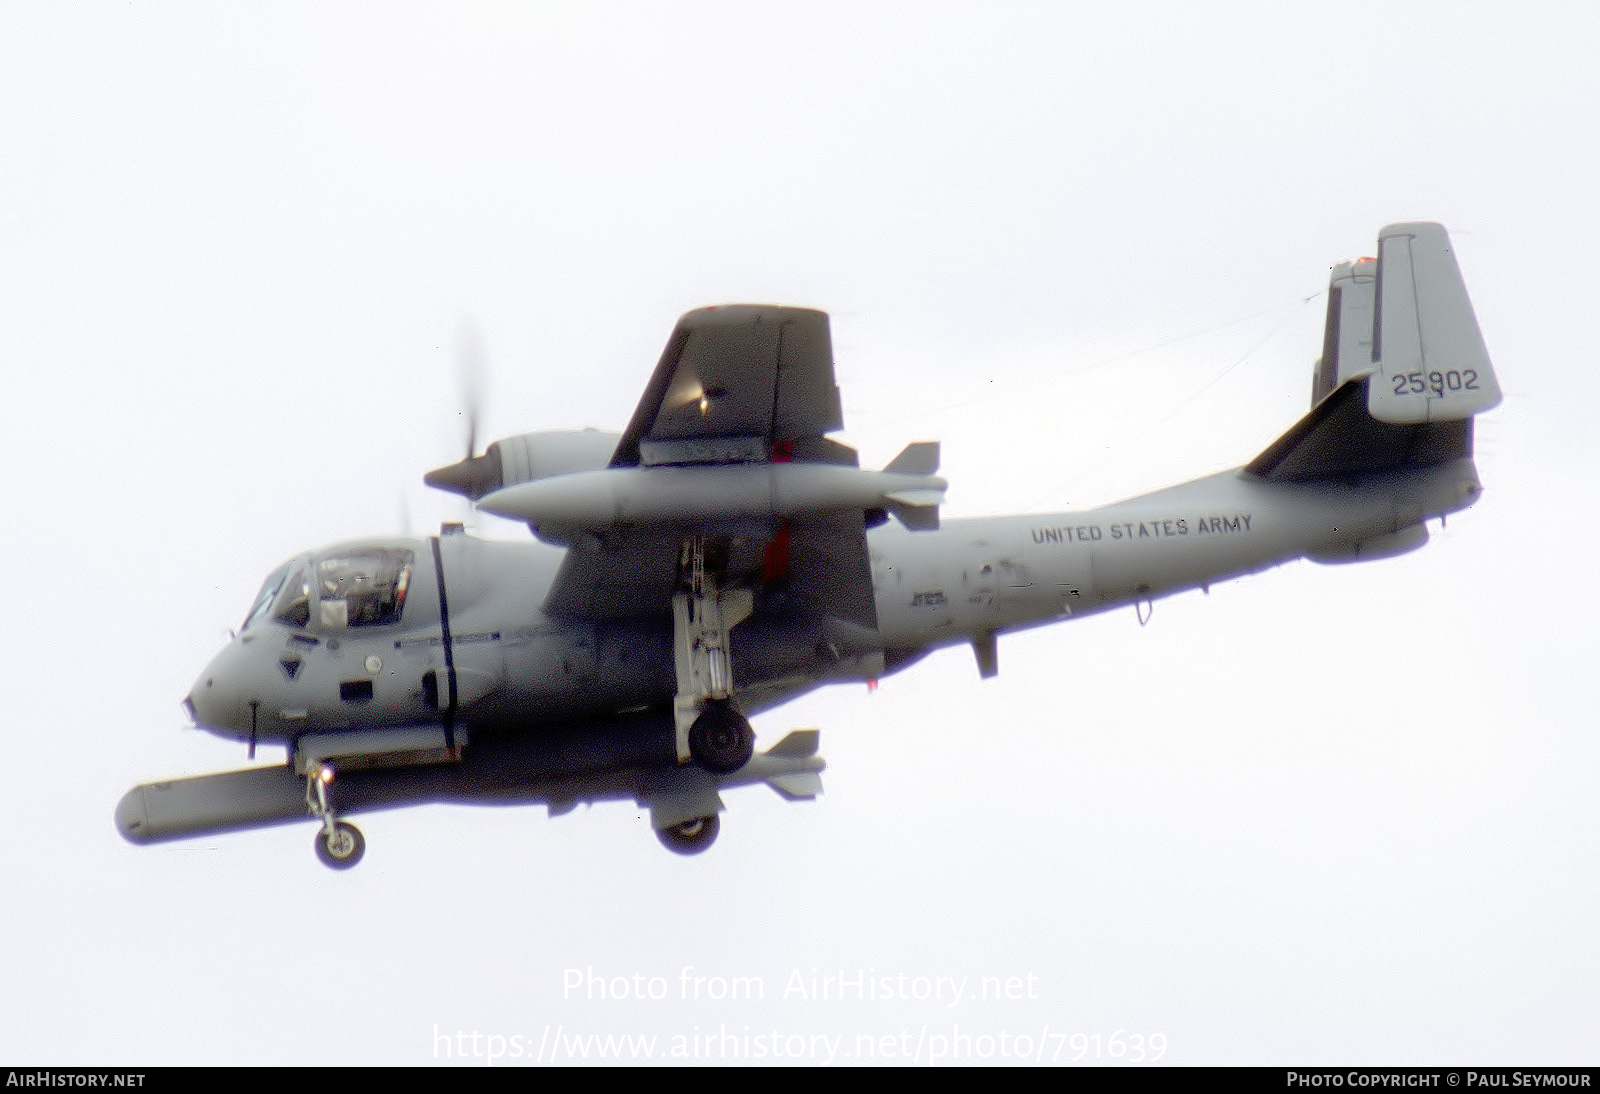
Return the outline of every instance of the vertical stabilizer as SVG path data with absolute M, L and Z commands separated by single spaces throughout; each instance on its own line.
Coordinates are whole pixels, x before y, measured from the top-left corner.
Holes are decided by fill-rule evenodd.
M 1380 232 L 1378 259 L 1365 258 L 1333 267 L 1323 349 L 1314 374 L 1312 410 L 1245 468 L 1248 473 L 1275 482 L 1327 481 L 1426 468 L 1470 458 L 1473 452 L 1473 416 L 1499 403 L 1501 394 L 1445 228 L 1429 221 L 1392 224 Z M 1382 544 L 1380 549 L 1410 549 L 1394 541 Z
M 1390 225 L 1381 232 L 1371 364 L 1379 371 L 1368 384 L 1368 411 L 1375 420 L 1397 424 L 1464 420 L 1498 404 L 1502 396 L 1446 231 L 1437 223 L 1415 222 Z
M 1327 317 L 1322 355 L 1315 370 L 1311 402 L 1314 406 L 1352 376 L 1371 369 L 1375 292 L 1378 265 L 1376 259 L 1364 258 L 1351 262 L 1340 263 L 1333 268 L 1329 287 Z

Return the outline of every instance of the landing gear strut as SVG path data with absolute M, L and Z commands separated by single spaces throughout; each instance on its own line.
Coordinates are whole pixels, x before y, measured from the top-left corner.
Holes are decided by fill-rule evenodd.
M 306 797 L 308 809 L 323 822 L 314 844 L 315 852 L 324 865 L 337 870 L 349 869 L 357 864 L 364 855 L 365 845 L 363 836 L 354 825 L 337 819 L 328 797 L 327 786 L 334 780 L 335 774 L 332 765 L 324 762 L 306 773 L 307 784 Z
M 753 611 L 753 596 L 749 589 L 722 590 L 721 583 L 726 564 L 725 549 L 716 547 L 697 535 L 685 538 L 681 560 L 681 590 L 674 597 L 674 650 L 677 681 L 674 709 L 679 763 L 693 761 L 714 774 L 723 774 L 742 768 L 753 755 L 754 734 L 735 702 L 728 632 Z

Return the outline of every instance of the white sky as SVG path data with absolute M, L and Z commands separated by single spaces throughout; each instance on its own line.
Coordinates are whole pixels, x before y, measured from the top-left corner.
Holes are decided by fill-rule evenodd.
M 1595 699 L 1593 303 L 1600 17 L 1589 4 L 820 4 L 46 4 L 0 5 L 0 322 L 10 756 L 0 776 L 7 896 L 0 907 L 0 1058 L 26 1063 L 432 1063 L 451 1036 L 655 1035 L 658 1060 L 683 1036 L 834 1037 L 859 1060 L 861 1036 L 996 1053 L 1022 1036 L 1048 1061 L 1160 1034 L 1168 1063 L 1592 1063 L 1596 1060 L 1600 854 Z M 757 721 L 766 742 L 798 724 L 823 727 L 826 798 L 795 806 L 760 788 L 731 792 L 718 846 L 696 860 L 667 855 L 630 805 L 580 810 L 430 808 L 366 816 L 367 860 L 338 876 L 312 857 L 312 824 L 152 848 L 123 843 L 111 809 L 134 782 L 242 765 L 240 749 L 185 729 L 177 703 L 275 563 L 313 544 L 461 516 L 419 474 L 460 455 L 454 331 L 470 315 L 490 348 L 487 438 L 539 428 L 623 425 L 678 313 L 705 303 L 754 299 L 829 309 L 850 441 L 876 467 L 911 439 L 942 438 L 951 516 L 1090 505 L 1247 461 L 1304 410 L 1330 264 L 1369 252 L 1383 223 L 1414 217 L 1449 226 L 1507 397 L 1477 431 L 1486 498 L 1413 556 L 1352 568 L 1300 565 L 1160 603 L 1143 630 L 1129 611 L 1001 641 L 1002 677 L 980 683 L 968 651 L 941 653 L 880 687 L 823 691 Z M 784 998 L 795 972 L 965 982 L 963 1001 Z M 663 979 L 664 1000 L 591 1000 L 564 990 L 568 970 Z M 765 987 L 759 1001 L 683 1000 L 683 967 Z M 974 1003 L 981 977 L 1026 977 L 1033 998 Z

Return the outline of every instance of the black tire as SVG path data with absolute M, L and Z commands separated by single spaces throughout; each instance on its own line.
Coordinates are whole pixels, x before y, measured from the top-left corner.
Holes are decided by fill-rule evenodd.
M 698 854 L 708 849 L 717 837 L 720 829 L 720 818 L 714 814 L 657 830 L 657 836 L 664 846 L 675 853 L 685 855 Z
M 714 703 L 708 705 L 692 725 L 689 732 L 689 746 L 691 755 L 695 762 L 711 773 L 722 774 L 738 770 L 748 763 L 753 754 L 754 735 L 748 721 L 728 703 Z
M 332 836 L 324 829 L 319 831 L 314 842 L 314 847 L 318 858 L 324 865 L 336 870 L 344 870 L 354 867 L 363 857 L 365 848 L 364 838 L 356 827 L 346 822 L 335 822 Z

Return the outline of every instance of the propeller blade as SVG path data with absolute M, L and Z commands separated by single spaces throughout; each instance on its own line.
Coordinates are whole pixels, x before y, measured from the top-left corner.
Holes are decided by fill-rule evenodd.
M 470 460 L 477 455 L 477 443 L 485 379 L 487 372 L 487 353 L 482 335 L 475 321 L 465 315 L 457 324 L 457 369 L 466 427 L 466 459 Z
M 456 366 L 466 432 L 466 455 L 462 461 L 426 473 L 423 480 L 427 485 L 466 497 L 474 501 L 499 487 L 501 480 L 501 461 L 498 449 L 492 444 L 483 455 L 477 455 L 477 443 L 487 370 L 487 353 L 482 335 L 475 321 L 469 316 L 463 316 L 456 326 Z

